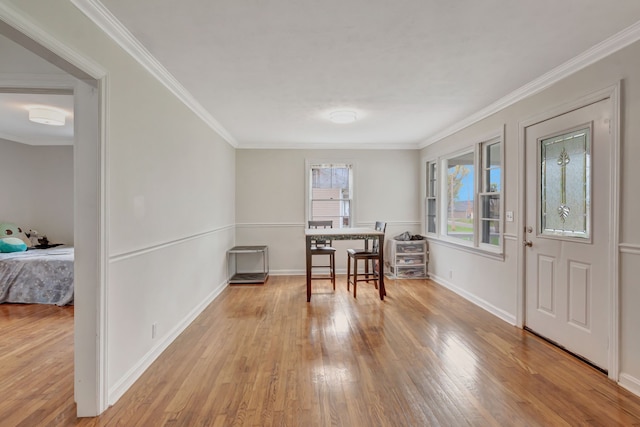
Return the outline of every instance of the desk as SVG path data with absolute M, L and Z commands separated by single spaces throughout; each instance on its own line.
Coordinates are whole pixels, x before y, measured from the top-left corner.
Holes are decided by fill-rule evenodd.
M 379 251 L 378 255 L 379 261 L 379 289 L 380 299 L 383 300 L 386 293 L 384 282 L 384 232 L 376 230 L 372 228 L 334 228 L 330 229 L 305 229 L 306 245 L 306 274 L 307 302 L 310 302 L 311 296 L 311 244 L 312 240 L 320 239 L 333 240 L 365 240 L 365 249 L 367 244 L 367 239 L 377 239 L 379 243 Z

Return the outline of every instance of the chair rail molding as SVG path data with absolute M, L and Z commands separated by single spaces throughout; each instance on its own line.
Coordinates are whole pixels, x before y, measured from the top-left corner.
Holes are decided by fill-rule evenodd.
M 226 231 L 232 231 L 234 228 L 233 224 L 224 226 L 202 232 L 176 239 L 157 244 L 128 251 L 112 255 L 109 258 L 109 262 L 112 263 L 118 262 L 145 254 L 189 241 L 205 237 Z
M 621 242 L 618 246 L 620 252 L 623 253 L 635 255 L 640 255 L 640 244 L 622 243 Z

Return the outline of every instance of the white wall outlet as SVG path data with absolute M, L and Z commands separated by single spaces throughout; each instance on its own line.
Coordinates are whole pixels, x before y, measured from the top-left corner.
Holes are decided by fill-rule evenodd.
M 511 222 L 515 221 L 514 220 L 514 215 L 513 211 L 506 211 L 506 221 Z
M 157 323 L 153 323 L 151 326 L 151 338 L 154 339 L 156 338 L 157 334 Z

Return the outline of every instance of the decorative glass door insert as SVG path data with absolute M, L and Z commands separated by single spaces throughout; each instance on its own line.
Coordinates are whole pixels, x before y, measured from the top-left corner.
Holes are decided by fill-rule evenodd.
M 590 239 L 591 167 L 591 131 L 590 126 L 579 130 L 540 140 L 540 201 L 539 234 L 543 237 L 567 237 L 585 239 Z

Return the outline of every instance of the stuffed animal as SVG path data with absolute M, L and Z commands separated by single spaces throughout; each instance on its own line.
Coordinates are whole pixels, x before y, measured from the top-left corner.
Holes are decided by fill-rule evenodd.
M 37 246 L 39 244 L 38 239 L 37 232 L 33 230 L 29 230 L 29 231 L 25 233 L 28 238 L 33 246 Z
M 40 244 L 39 241 L 39 233 L 35 230 L 30 229 L 29 231 L 25 233 L 31 242 L 33 246 L 36 246 Z
M 0 253 L 22 252 L 27 250 L 26 244 L 20 239 L 16 237 L 5 237 L 0 239 Z
M 45 246 L 49 244 L 49 243 L 48 239 L 46 235 L 42 235 L 42 236 L 35 230 L 30 229 L 28 233 L 26 233 L 27 236 L 34 247 L 42 246 L 44 245 Z
M 32 245 L 31 241 L 25 234 L 20 227 L 12 223 L 0 223 L 0 238 L 17 238 L 22 240 L 27 247 L 31 247 Z

